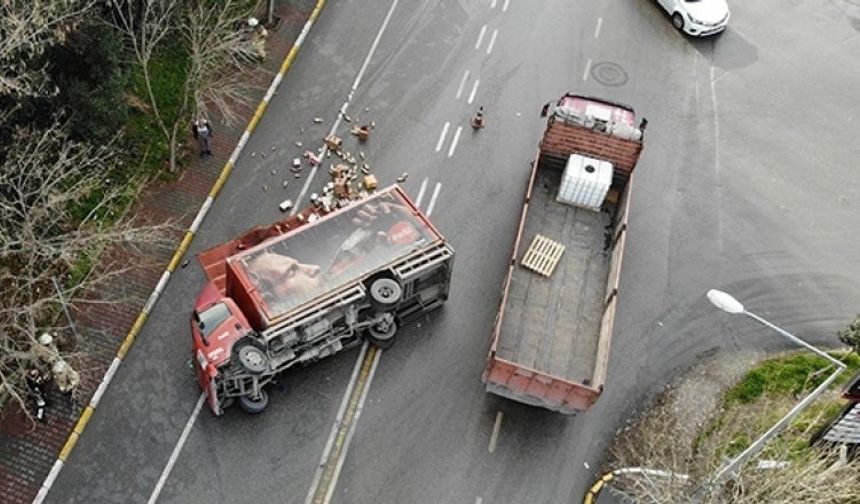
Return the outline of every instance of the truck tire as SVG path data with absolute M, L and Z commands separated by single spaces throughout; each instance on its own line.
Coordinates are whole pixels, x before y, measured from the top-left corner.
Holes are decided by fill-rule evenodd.
M 397 329 L 397 323 L 393 319 L 392 321 L 382 326 L 376 326 L 376 325 L 367 327 L 366 332 L 367 339 L 375 346 L 381 350 L 385 350 L 391 347 L 394 343 Z
M 264 372 L 268 369 L 268 358 L 263 350 L 249 338 L 245 337 L 240 339 L 233 345 L 232 354 L 234 359 L 242 369 L 251 374 L 260 374 Z
M 237 401 L 240 407 L 246 412 L 250 414 L 259 414 L 265 410 L 269 401 L 269 397 L 266 391 L 261 389 L 257 399 L 252 398 L 250 395 L 239 396 Z
M 370 283 L 369 288 L 369 295 L 373 304 L 377 310 L 386 311 L 399 303 L 403 295 L 403 288 L 395 279 L 385 276 L 374 278 Z

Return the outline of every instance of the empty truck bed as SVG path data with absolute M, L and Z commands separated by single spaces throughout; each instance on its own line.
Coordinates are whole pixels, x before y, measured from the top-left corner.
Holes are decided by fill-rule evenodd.
M 540 168 L 537 172 L 505 304 L 497 351 L 500 358 L 574 382 L 588 385 L 592 379 L 598 352 L 598 344 L 609 270 L 609 257 L 604 251 L 606 227 L 612 222 L 609 214 L 571 206 L 556 202 L 555 198 L 561 178 L 561 171 L 550 168 Z M 521 265 L 522 259 L 537 233 L 558 242 L 566 247 L 554 271 L 548 278 Z

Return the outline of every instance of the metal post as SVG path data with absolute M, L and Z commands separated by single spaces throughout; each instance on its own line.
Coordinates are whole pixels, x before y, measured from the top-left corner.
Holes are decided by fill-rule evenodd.
M 61 304 L 63 310 L 76 341 L 79 339 L 77 334 L 75 325 L 68 311 L 63 295 L 61 288 L 55 276 L 52 276 L 52 281 L 55 288 L 58 294 Z
M 271 27 L 274 23 L 274 0 L 268 0 L 267 5 L 267 26 Z
M 698 489 L 693 495 L 693 501 L 698 502 L 704 496 L 704 492 L 718 485 L 748 459 L 759 452 L 769 440 L 773 438 L 790 423 L 792 419 L 822 394 L 845 369 L 846 365 L 828 354 L 758 316 L 744 309 L 743 314 L 774 330 L 791 341 L 807 349 L 831 362 L 836 368 L 832 374 L 814 390 L 798 403 L 786 414 L 748 447 L 718 471 L 711 481 Z

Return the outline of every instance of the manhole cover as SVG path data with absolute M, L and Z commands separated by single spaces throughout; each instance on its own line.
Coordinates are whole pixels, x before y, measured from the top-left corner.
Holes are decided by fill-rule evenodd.
M 628 76 L 625 70 L 618 64 L 610 62 L 598 62 L 591 67 L 591 74 L 595 80 L 601 84 L 608 86 L 616 87 L 624 85 L 628 80 Z

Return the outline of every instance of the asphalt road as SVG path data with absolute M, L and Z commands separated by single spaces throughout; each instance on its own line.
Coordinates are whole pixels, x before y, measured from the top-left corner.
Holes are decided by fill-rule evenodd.
M 674 32 L 666 15 L 650 0 L 587 2 L 504 0 L 458 1 L 330 1 L 192 245 L 193 254 L 255 225 L 279 218 L 278 202 L 297 195 L 303 180 L 278 191 L 288 164 L 299 152 L 292 142 L 315 145 L 332 125 L 391 6 L 395 8 L 347 112 L 379 125 L 364 150 L 382 183 L 409 172 L 404 187 L 417 198 L 458 252 L 450 300 L 441 312 L 402 330 L 397 344 L 381 357 L 332 499 L 338 503 L 563 503 L 577 501 L 599 468 L 612 434 L 675 374 L 711 354 L 751 346 L 781 348 L 775 335 L 712 309 L 703 295 L 712 286 L 733 293 L 753 311 L 812 341 L 827 344 L 860 307 L 857 222 L 858 200 L 856 82 L 860 82 L 860 5 L 854 0 L 734 3 L 730 30 L 713 40 L 690 40 Z M 627 102 L 649 120 L 645 152 L 638 168 L 607 389 L 592 411 L 572 419 L 484 394 L 480 379 L 527 173 L 542 128 L 539 107 L 567 90 Z M 177 272 L 47 498 L 51 502 L 147 502 L 200 395 L 190 367 L 188 317 L 204 276 L 196 265 Z M 284 376 L 264 415 L 251 417 L 235 409 L 216 419 L 204 407 L 166 480 L 158 502 L 304 502 L 357 356 L 354 350 Z M 486 107 L 486 129 L 474 134 L 467 121 L 479 103 Z M 493 453 L 487 448 L 500 411 L 502 420 Z M 344 123 L 338 132 L 352 143 Z

